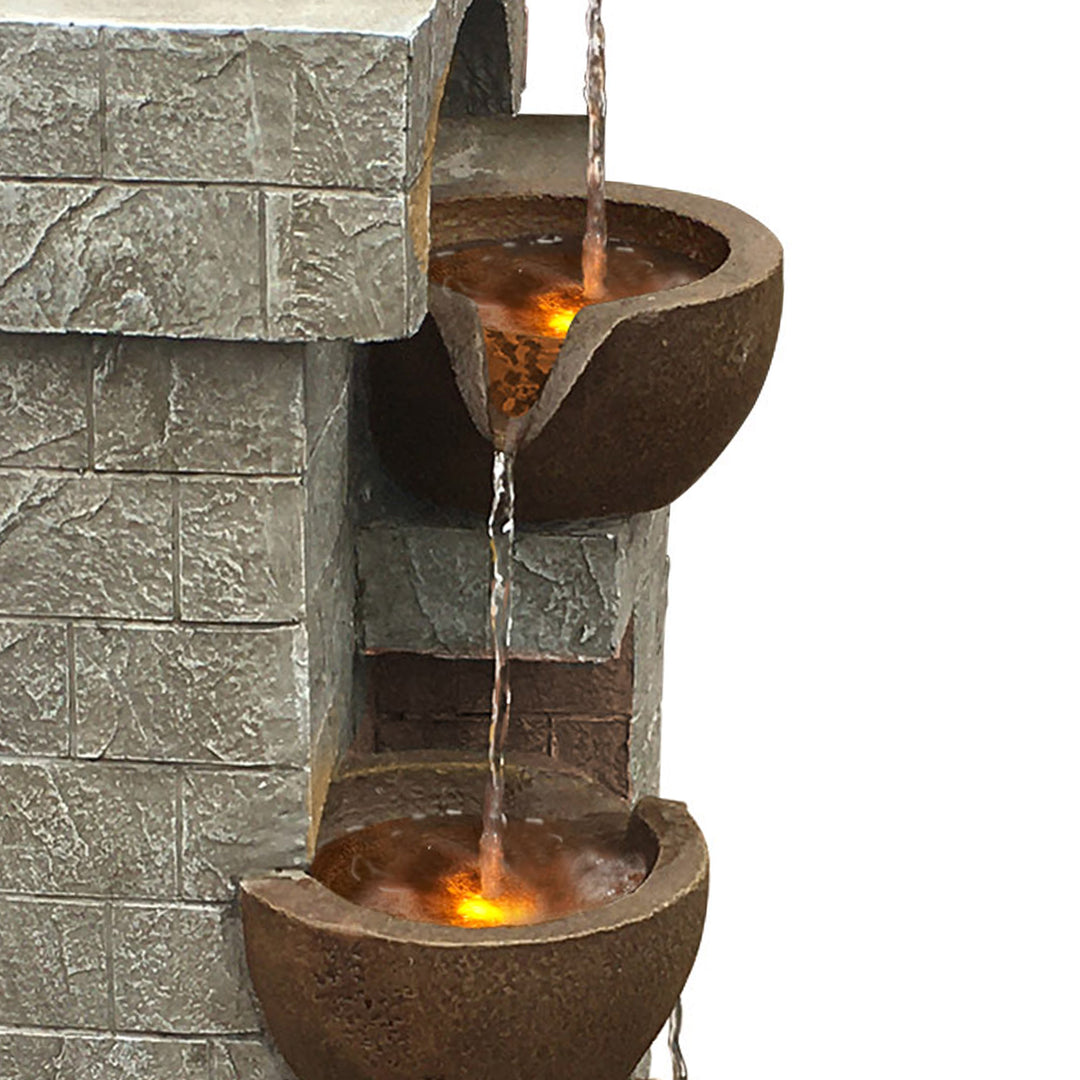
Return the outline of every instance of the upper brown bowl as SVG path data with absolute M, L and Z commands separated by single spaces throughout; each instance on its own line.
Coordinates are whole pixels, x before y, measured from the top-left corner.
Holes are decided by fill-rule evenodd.
M 575 317 L 553 372 L 536 406 L 523 419 L 516 467 L 519 517 L 525 520 L 567 520 L 636 513 L 666 506 L 691 486 L 727 446 L 753 407 L 767 374 L 778 332 L 782 302 L 782 249 L 771 231 L 735 207 L 711 199 L 653 188 L 610 183 L 608 187 L 609 232 L 614 239 L 664 248 L 704 263 L 711 271 L 698 281 L 664 291 L 593 305 Z M 385 469 L 405 489 L 442 505 L 484 512 L 490 500 L 491 435 L 486 396 L 486 361 L 478 314 L 472 300 L 432 285 L 427 319 L 414 338 L 372 348 L 369 368 L 372 431 Z M 503 180 L 499 192 L 437 195 L 431 213 L 432 247 L 445 249 L 465 242 L 580 232 L 585 213 L 581 198 L 507 191 Z

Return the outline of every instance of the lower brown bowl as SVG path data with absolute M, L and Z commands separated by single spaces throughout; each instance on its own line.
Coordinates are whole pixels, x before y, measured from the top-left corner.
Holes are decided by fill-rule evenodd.
M 286 872 L 245 880 L 241 895 L 248 964 L 270 1033 L 301 1080 L 626 1080 L 674 1007 L 696 956 L 706 911 L 708 859 L 702 836 L 683 804 L 647 797 L 632 810 L 633 826 L 645 831 L 656 853 L 652 869 L 638 890 L 608 905 L 536 925 L 472 929 L 413 922 L 355 906 L 304 873 Z M 385 755 L 340 781 L 331 793 L 322 839 L 330 840 L 346 829 L 398 816 L 406 805 L 411 813 L 477 812 L 486 763 L 420 755 Z M 595 783 L 538 761 L 508 766 L 508 813 L 534 816 L 610 810 L 615 797 Z

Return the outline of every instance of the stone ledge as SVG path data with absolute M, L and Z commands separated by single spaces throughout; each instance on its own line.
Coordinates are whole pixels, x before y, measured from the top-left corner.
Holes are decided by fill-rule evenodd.
M 516 547 L 513 655 L 526 659 L 579 661 L 604 660 L 616 656 L 628 625 L 641 581 L 655 562 L 665 560 L 667 510 L 567 529 L 538 529 L 520 533 Z M 363 648 L 369 653 L 408 652 L 463 658 L 490 656 L 487 604 L 488 546 L 482 530 L 451 527 L 379 524 L 361 528 L 358 539 L 358 563 L 364 590 Z

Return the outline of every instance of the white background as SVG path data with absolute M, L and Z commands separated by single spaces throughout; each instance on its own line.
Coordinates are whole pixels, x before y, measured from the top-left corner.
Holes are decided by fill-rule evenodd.
M 781 0 L 606 0 L 609 58 L 609 177 L 718 196 L 761 218 L 785 243 L 787 298 L 774 367 L 755 411 L 717 465 L 673 510 L 663 764 L 663 794 L 687 801 L 710 841 L 714 875 L 705 941 L 687 991 L 685 1049 L 691 1077 L 731 1080 L 1076 1080 L 1080 1075 L 1080 753 L 1078 692 L 1078 424 L 1078 40 L 1075 5 Z M 584 0 L 532 0 L 528 112 L 581 112 Z

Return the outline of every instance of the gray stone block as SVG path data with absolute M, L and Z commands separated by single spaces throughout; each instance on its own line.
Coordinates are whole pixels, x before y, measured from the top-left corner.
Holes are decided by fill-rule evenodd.
M 229 899 L 234 895 L 236 880 L 247 872 L 302 866 L 307 858 L 308 813 L 307 808 L 308 782 L 306 771 L 279 772 L 215 770 L 186 772 L 182 787 L 182 849 L 181 893 L 186 899 L 203 900 Z
M 174 771 L 155 766 L 99 765 L 87 762 L 27 762 L 8 759 L 0 768 L 0 803 L 5 809 L 0 821 L 0 890 L 31 893 L 146 897 L 175 895 L 177 879 L 177 781 Z
M 266 201 L 268 236 L 268 312 L 270 337 L 282 340 L 300 340 L 316 338 L 367 341 L 394 339 L 406 335 L 406 203 L 404 195 L 385 196 L 359 192 L 297 190 L 267 192 Z
M 345 527 L 349 501 L 349 399 L 347 388 L 343 388 L 336 407 L 325 424 L 322 434 L 311 455 L 305 477 L 305 575 L 310 589 L 327 571 L 337 543 Z
M 314 449 L 328 420 L 350 385 L 356 350 L 352 343 L 347 341 L 312 342 L 304 347 L 304 359 L 305 414 L 308 448 Z
M 640 580 L 652 563 L 665 558 L 661 534 L 653 525 L 656 513 L 560 530 L 540 529 L 520 533 L 516 549 L 513 653 L 522 657 L 559 660 L 596 660 L 615 656 L 627 626 Z M 486 537 L 480 529 L 383 524 L 362 529 L 358 539 L 358 558 L 364 589 L 364 647 L 368 652 L 402 651 L 466 657 L 490 655 L 487 598 L 488 562 Z
M 306 640 L 302 628 L 238 629 L 77 626 L 74 633 L 77 713 L 75 747 L 79 757 L 246 765 L 269 764 L 295 765 L 306 760 L 308 741 Z
M 123 28 L 105 31 L 105 78 L 108 88 L 106 121 L 107 175 L 120 179 L 263 182 L 308 187 L 343 187 L 371 190 L 401 190 L 405 173 L 406 81 L 410 51 L 408 38 L 376 35 L 287 33 L 249 29 L 228 34 L 207 30 Z
M 63 1053 L 63 1038 L 58 1036 L 8 1032 L 0 1034 L 0 1080 L 56 1080 L 57 1069 Z
M 41 625 L 23 622 L 0 621 L 0 753 L 61 756 L 66 755 L 69 747 L 69 708 L 67 631 L 61 625 Z
M 172 616 L 172 503 L 169 480 L 144 477 L 68 476 L 11 470 L 0 472 L 0 612 L 11 614 L 91 616 L 158 619 Z
M 343 529 L 339 541 L 322 577 L 310 588 L 307 601 L 307 623 L 310 653 L 310 717 L 313 730 L 322 723 L 334 699 L 346 692 L 351 680 L 356 643 L 355 611 L 357 590 L 352 537 L 349 529 Z
M 275 474 L 300 474 L 304 463 L 305 443 L 303 389 L 303 352 L 300 346 L 130 338 L 113 340 L 94 376 L 95 465 L 100 469 Z
M 0 966 L 0 1025 L 11 1026 L 107 1028 L 109 1024 L 109 985 L 107 955 L 106 909 L 103 904 L 31 900 L 0 895 L 0 943 L 5 961 Z
M 0 175 L 79 178 L 101 175 L 97 47 L 98 32 L 92 27 L 0 23 Z
M 261 1040 L 232 1040 L 215 1042 L 211 1048 L 211 1065 L 210 1080 L 293 1080 L 295 1075 L 273 1047 Z
M 113 914 L 113 940 L 116 1025 L 124 1031 L 153 1031 L 165 1034 L 256 1034 L 259 1029 L 259 1020 L 246 979 L 241 928 L 236 910 L 223 905 L 190 905 L 156 906 L 127 904 L 115 907 Z
M 232 339 L 257 338 L 263 327 L 258 192 L 241 188 L 52 183 L 0 181 L 0 330 L 54 332 L 58 330 Z
M 209 1046 L 204 1042 L 174 1041 L 135 1036 L 12 1034 L 0 1036 L 0 1080 L 206 1080 L 209 1063 Z
M 82 469 L 89 465 L 88 374 L 92 348 L 86 339 L 0 334 L 0 464 Z
M 183 619 L 193 621 L 289 622 L 301 618 L 303 606 L 303 491 L 297 481 L 252 479 L 183 479 L 180 490 L 180 602 Z

